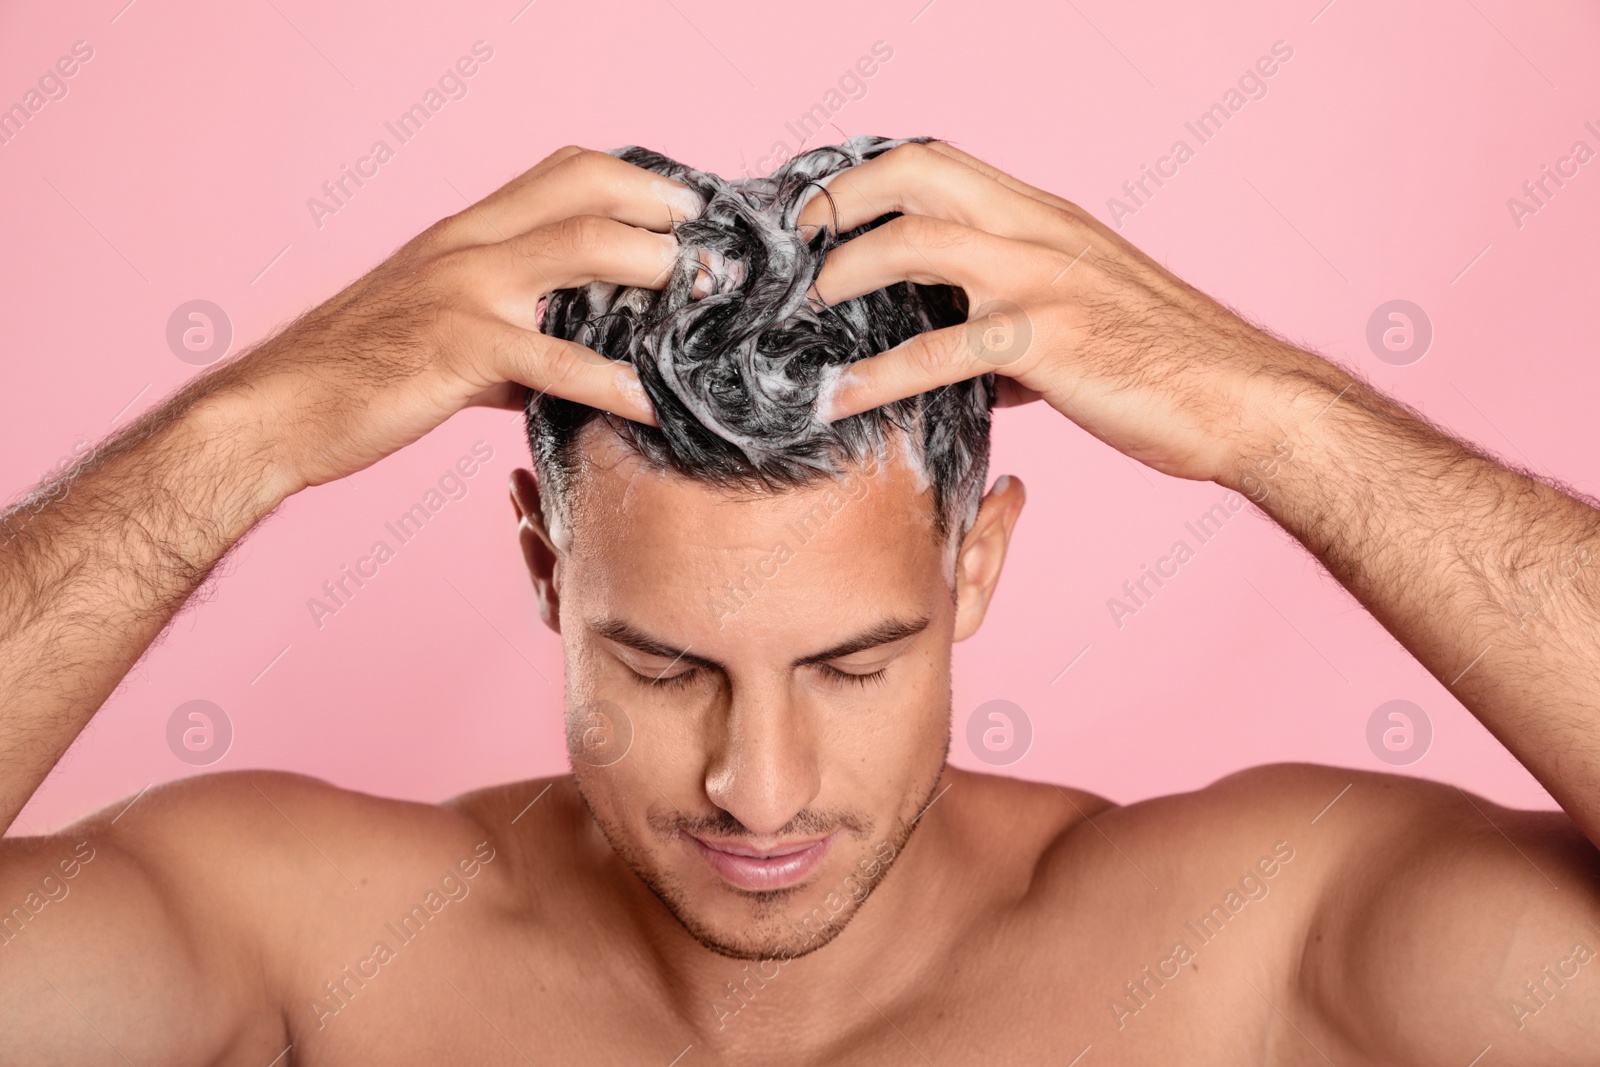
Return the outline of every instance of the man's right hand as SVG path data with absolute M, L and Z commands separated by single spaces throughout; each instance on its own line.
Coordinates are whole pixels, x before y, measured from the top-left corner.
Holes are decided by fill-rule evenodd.
M 520 408 L 528 390 L 549 393 L 651 424 L 655 418 L 632 366 L 608 361 L 585 347 L 538 333 L 536 316 L 541 299 L 553 290 L 599 281 L 661 289 L 679 257 L 670 227 L 703 207 L 700 195 L 683 185 L 602 153 L 568 146 L 486 199 L 426 230 L 365 276 L 246 355 L 213 373 L 212 391 L 245 400 L 229 410 L 255 412 L 294 489 L 347 476 L 422 436 L 461 408 L 474 404 Z
M 89 454 L 87 460 L 0 513 L 0 832 L 4 831 L 117 684 L 231 547 L 289 494 L 360 470 L 427 433 L 461 408 L 474 404 L 519 407 L 528 390 L 543 391 L 648 423 L 655 419 L 632 367 L 537 331 L 538 304 L 549 291 L 600 281 L 660 289 L 669 278 L 679 253 L 671 225 L 704 207 L 690 188 L 602 153 L 566 147 L 476 205 L 429 228 L 378 267 L 256 348 L 204 374 Z

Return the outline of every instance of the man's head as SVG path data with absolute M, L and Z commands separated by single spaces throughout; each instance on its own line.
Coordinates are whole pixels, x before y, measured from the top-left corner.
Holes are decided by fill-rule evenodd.
M 904 845 L 943 768 L 949 734 L 951 642 L 970 636 L 983 617 L 1022 498 L 1014 480 L 984 498 L 993 385 L 987 375 L 828 425 L 817 409 L 843 368 L 925 331 L 965 321 L 965 298 L 955 289 L 902 283 L 831 308 L 806 296 L 835 236 L 797 233 L 793 220 L 825 180 L 901 142 L 862 138 L 798 156 L 769 178 L 726 182 L 638 148 L 619 151 L 621 158 L 691 185 L 708 203 L 701 217 L 675 227 L 684 258 L 662 292 L 601 284 L 551 294 L 541 328 L 635 366 L 661 423 L 654 429 L 546 395 L 529 402 L 528 428 L 538 481 L 521 471 L 514 485 L 524 547 L 546 621 L 564 635 L 570 745 L 579 787 L 610 844 L 700 942 L 724 953 L 751 957 L 798 956 L 832 940 Z

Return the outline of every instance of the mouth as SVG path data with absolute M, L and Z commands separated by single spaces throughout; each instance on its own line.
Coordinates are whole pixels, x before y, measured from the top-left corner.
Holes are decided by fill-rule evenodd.
M 758 892 L 785 889 L 798 885 L 811 875 L 827 855 L 836 834 L 809 841 L 792 842 L 767 848 L 758 848 L 736 841 L 707 841 L 691 834 L 689 838 L 715 874 L 726 883 L 738 889 Z

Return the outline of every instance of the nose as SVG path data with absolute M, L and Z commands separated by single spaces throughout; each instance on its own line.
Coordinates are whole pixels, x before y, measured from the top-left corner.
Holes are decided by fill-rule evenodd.
M 734 689 L 707 767 L 705 787 L 709 799 L 756 835 L 774 835 L 817 798 L 820 787 L 820 770 L 815 733 L 807 711 L 781 683 L 769 687 Z

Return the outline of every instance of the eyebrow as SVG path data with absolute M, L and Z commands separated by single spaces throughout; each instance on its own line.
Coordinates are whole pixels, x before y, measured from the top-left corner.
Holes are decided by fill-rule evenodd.
M 821 651 L 793 660 L 791 667 L 814 665 L 884 645 L 919 634 L 931 624 L 931 618 L 925 616 L 911 619 L 893 618 L 879 621 L 856 635 Z M 589 623 L 590 629 L 598 635 L 646 654 L 694 664 L 704 668 L 723 671 L 723 665 L 709 658 L 694 654 L 688 648 L 680 649 L 623 620 L 607 618 Z

